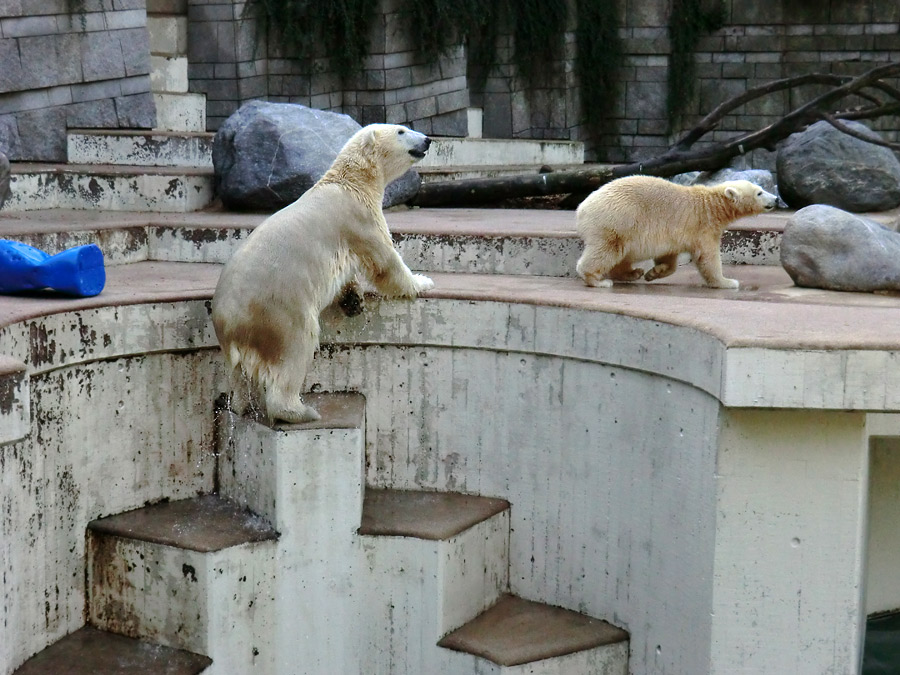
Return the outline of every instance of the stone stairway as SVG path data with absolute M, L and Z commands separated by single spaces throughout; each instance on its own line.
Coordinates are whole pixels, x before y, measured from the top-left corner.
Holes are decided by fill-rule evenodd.
M 11 168 L 11 194 L 4 205 L 4 211 L 24 211 L 61 208 L 67 209 L 117 211 L 186 212 L 203 209 L 213 201 L 214 193 L 211 153 L 213 134 L 206 132 L 206 96 L 188 92 L 187 25 L 187 3 L 179 0 L 149 0 L 147 4 L 151 57 L 151 86 L 157 113 L 157 127 L 152 130 L 70 130 L 67 136 L 67 164 L 14 163 Z
M 503 499 L 470 495 L 364 487 L 365 399 L 356 393 L 309 394 L 323 418 L 314 424 L 267 426 L 219 409 L 218 494 L 161 503 L 93 521 L 87 526 L 87 626 L 45 649 L 16 671 L 16 675 L 51 672 L 96 673 L 205 673 L 209 675 L 273 675 L 377 673 L 394 674 L 542 673 L 558 675 L 626 675 L 628 659 L 628 634 L 596 618 L 510 596 L 509 563 L 510 504 Z M 67 658 L 83 664 L 77 672 L 60 669 Z

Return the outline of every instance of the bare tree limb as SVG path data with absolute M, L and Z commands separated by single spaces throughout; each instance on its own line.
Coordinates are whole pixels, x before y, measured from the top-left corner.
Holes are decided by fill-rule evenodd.
M 900 151 L 900 143 L 891 142 L 875 137 L 871 135 L 862 133 L 848 126 L 830 114 L 824 113 L 823 118 L 836 129 L 850 136 L 875 145 L 888 148 L 895 150 Z
M 855 132 L 841 120 L 870 119 L 900 113 L 900 90 L 883 79 L 900 77 L 900 63 L 895 62 L 873 68 L 855 77 L 816 73 L 777 80 L 751 89 L 720 104 L 664 153 L 645 161 L 600 168 L 506 177 L 427 183 L 422 185 L 412 204 L 422 206 L 456 205 L 461 206 L 484 204 L 511 198 L 560 194 L 587 194 L 615 178 L 635 174 L 667 176 L 694 170 L 715 170 L 727 165 L 732 158 L 759 148 L 774 149 L 777 143 L 817 121 L 824 120 L 844 133 L 879 146 L 900 150 L 900 145 Z M 725 141 L 698 148 L 693 147 L 719 125 L 723 118 L 737 108 L 765 96 L 810 85 L 831 87 L 765 127 L 738 135 Z M 839 110 L 838 106 L 843 100 L 855 96 L 872 104 Z M 889 98 L 886 102 L 868 90 L 874 90 Z

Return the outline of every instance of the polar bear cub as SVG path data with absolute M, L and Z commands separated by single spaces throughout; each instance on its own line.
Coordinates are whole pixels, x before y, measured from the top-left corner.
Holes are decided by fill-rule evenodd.
M 425 155 L 431 141 L 424 135 L 399 125 L 375 124 L 362 128 L 348 140 L 325 175 L 296 201 L 264 220 L 224 267 L 212 299 L 212 321 L 239 404 L 249 397 L 273 423 L 275 419 L 299 424 L 319 419 L 318 413 L 302 401 L 301 392 L 319 340 L 319 315 L 358 273 L 384 296 L 412 298 L 434 286 L 430 277 L 412 273 L 395 249 L 381 207 L 385 186 L 400 176 Z
M 681 186 L 661 178 L 649 176 L 629 176 L 612 181 L 596 190 L 576 210 L 577 231 L 584 241 L 585 249 L 575 269 L 587 286 L 610 287 L 614 281 L 634 281 L 643 276 L 649 282 L 675 273 L 679 253 L 690 253 L 707 286 L 737 290 L 739 281 L 723 277 L 720 250 L 721 237 L 728 224 L 739 218 L 775 209 L 777 198 L 751 182 L 744 180 L 726 182 L 714 185 Z M 646 271 L 632 266 L 644 260 L 653 260 L 654 266 Z

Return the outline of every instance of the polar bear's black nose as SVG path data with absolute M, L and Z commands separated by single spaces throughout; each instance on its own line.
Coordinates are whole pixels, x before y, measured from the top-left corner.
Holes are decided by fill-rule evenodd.
M 428 137 L 425 137 L 424 142 L 425 148 L 427 149 L 429 148 L 432 141 L 433 140 Z

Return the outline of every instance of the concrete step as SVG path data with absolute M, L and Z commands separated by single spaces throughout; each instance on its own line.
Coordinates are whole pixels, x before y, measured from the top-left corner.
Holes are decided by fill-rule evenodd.
M 578 164 L 557 164 L 553 165 L 541 164 L 486 164 L 482 165 L 426 166 L 416 168 L 424 184 L 429 183 L 476 179 L 506 177 L 546 173 L 550 170 L 558 171 L 582 169 L 586 165 Z
M 204 94 L 184 93 L 164 93 L 154 92 L 153 97 L 157 113 L 157 129 L 171 131 L 206 132 L 206 98 Z
M 473 620 L 442 639 L 438 645 L 454 652 L 442 673 L 446 675 L 469 673 L 528 673 L 532 675 L 628 675 L 628 633 L 604 621 L 568 610 L 522 599 L 511 595 L 505 595 L 496 604 Z
M 215 134 L 208 132 L 174 132 L 152 131 L 75 130 L 68 133 L 67 159 L 71 164 L 112 165 L 168 167 L 212 168 L 212 145 Z
M 185 56 L 151 55 L 151 69 L 150 78 L 152 91 L 160 93 L 188 93 L 188 60 Z
M 61 209 L 119 211 L 185 212 L 199 210 L 209 205 L 214 197 L 214 175 L 211 168 L 120 166 L 116 165 L 37 164 L 15 163 L 11 171 L 11 194 L 4 205 L 3 212 Z
M 305 401 L 319 411 L 322 420 L 310 424 L 269 426 L 224 410 L 219 413 L 219 483 L 221 493 L 265 516 L 280 532 L 275 555 L 276 574 L 271 591 L 278 619 L 271 631 L 274 659 L 269 665 L 275 673 L 349 673 L 370 672 L 361 656 L 366 648 L 361 640 L 360 613 L 370 586 L 365 573 L 366 562 L 356 534 L 362 513 L 365 453 L 365 398 L 358 393 L 304 394 Z
M 509 504 L 505 500 L 460 494 L 398 490 L 380 490 L 367 488 L 360 532 L 370 570 L 365 613 L 369 644 L 381 645 L 366 656 L 370 672 L 392 672 L 392 663 L 403 663 L 407 673 L 441 673 L 441 651 L 433 647 L 442 636 L 469 621 L 497 601 L 508 588 Z M 406 639 L 415 634 L 418 639 Z
M 501 139 L 435 137 L 427 156 L 417 165 L 422 168 L 429 167 L 466 166 L 529 165 L 575 165 L 584 163 L 584 145 L 580 142 L 556 140 Z
M 191 499 L 162 503 L 94 521 L 88 524 L 87 563 L 88 621 L 96 628 L 208 656 L 216 664 L 210 672 L 269 672 L 258 665 L 272 658 L 269 636 L 272 630 L 272 591 L 277 533 L 268 521 L 220 497 L 209 495 Z
M 85 627 L 68 635 L 28 660 L 12 675 L 161 675 L 194 675 L 206 672 L 211 662 L 208 657 L 182 650 L 173 649 L 89 627 Z

